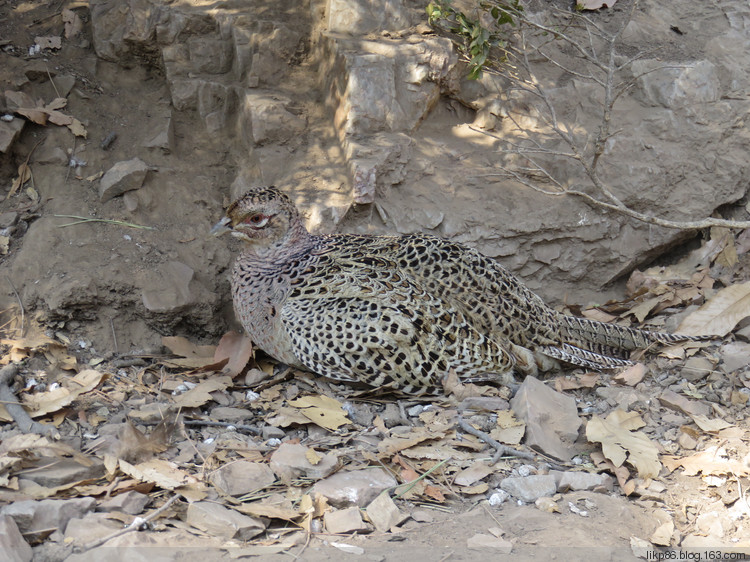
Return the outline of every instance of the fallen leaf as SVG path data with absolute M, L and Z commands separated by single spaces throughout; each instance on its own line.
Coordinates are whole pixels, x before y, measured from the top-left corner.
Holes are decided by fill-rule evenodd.
M 720 290 L 713 297 L 697 310 L 685 318 L 677 329 L 678 333 L 692 336 L 711 335 L 724 336 L 731 332 L 739 322 L 750 315 L 750 281 L 733 285 Z
M 311 421 L 321 427 L 334 431 L 340 427 L 351 423 L 341 405 L 338 401 L 327 396 L 319 395 L 314 396 L 304 396 L 295 400 L 289 401 L 289 405 L 300 409 L 301 413 Z
M 621 427 L 630 431 L 635 431 L 645 426 L 646 424 L 638 413 L 634 411 L 625 412 L 624 410 L 618 409 L 612 412 L 607 418 L 607 421 L 615 423 Z
M 663 457 L 664 465 L 671 471 L 681 466 L 686 476 L 694 476 L 700 473 L 704 475 L 733 475 L 737 477 L 750 475 L 750 468 L 742 461 L 730 458 L 725 448 L 716 446 L 711 446 L 705 450 L 690 456 L 681 458 L 673 457 Z
M 643 380 L 644 376 L 648 371 L 648 367 L 642 363 L 636 363 L 618 374 L 613 378 L 616 382 L 630 386 L 634 386 Z
M 313 465 L 317 465 L 321 461 L 323 457 L 317 453 L 314 449 L 311 448 L 306 451 L 305 458 Z
M 733 426 L 734 425 L 718 418 L 710 419 L 704 415 L 691 415 L 693 421 L 697 424 L 699 428 L 705 432 L 717 432 Z
M 23 405 L 28 410 L 31 417 L 39 417 L 46 414 L 57 411 L 70 404 L 82 394 L 89 392 L 96 388 L 106 375 L 98 371 L 90 369 L 82 371 L 73 377 L 62 378 L 62 385 L 52 390 L 23 396 Z
M 224 334 L 215 350 L 213 358 L 216 364 L 224 360 L 228 360 L 222 371 L 223 374 L 233 377 L 241 373 L 249 361 L 253 356 L 253 348 L 252 341 L 246 336 L 237 332 L 231 331 Z
M 454 479 L 454 483 L 461 486 L 469 486 L 481 480 L 493 472 L 493 470 L 481 461 L 476 461 L 474 464 L 458 473 Z
M 657 476 L 661 467 L 658 457 L 658 449 L 643 432 L 632 432 L 618 424 L 611 414 L 606 420 L 594 415 L 585 428 L 587 439 L 591 442 L 598 442 L 602 444 L 602 452 L 617 467 L 621 467 L 626 460 L 637 469 L 640 478 L 653 478 Z
M 183 367 L 192 368 L 201 368 L 214 363 L 215 346 L 205 345 L 198 345 L 191 342 L 186 338 L 177 336 L 170 336 L 166 337 L 162 337 L 162 344 L 175 354 L 184 359 L 171 359 L 168 363 Z
M 216 377 L 202 381 L 198 385 L 184 393 L 174 397 L 173 400 L 176 405 L 183 408 L 188 408 L 199 407 L 212 400 L 210 393 L 218 391 L 224 390 L 232 384 L 232 380 L 230 377 L 223 376 Z
M 25 162 L 19 166 L 18 171 L 17 170 L 18 175 L 12 182 L 10 191 L 8 197 L 14 195 L 26 182 L 30 180 L 32 176 L 30 166 Z
M 35 38 L 35 44 L 39 46 L 42 49 L 59 49 L 62 47 L 61 36 L 40 36 Z
M 134 465 L 120 459 L 119 462 L 119 467 L 122 472 L 137 480 L 147 482 L 151 482 L 163 489 L 172 490 L 182 486 L 197 482 L 196 478 L 187 472 L 179 468 L 175 463 L 161 459 L 154 459 Z

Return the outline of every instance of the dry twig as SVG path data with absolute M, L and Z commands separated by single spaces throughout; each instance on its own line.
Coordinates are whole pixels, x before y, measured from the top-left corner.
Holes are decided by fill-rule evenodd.
M 612 114 L 615 103 L 643 76 L 672 66 L 666 65 L 620 80 L 621 73 L 643 56 L 641 52 L 622 61 L 617 49 L 622 34 L 638 6 L 638 0 L 634 0 L 626 17 L 616 31 L 611 33 L 584 14 L 555 11 L 559 18 L 554 25 L 541 23 L 521 13 L 511 13 L 519 25 L 515 41 L 503 48 L 508 61 L 485 67 L 486 72 L 503 77 L 510 82 L 509 91 L 522 92 L 532 98 L 540 120 L 566 149 L 554 149 L 538 140 L 538 135 L 508 113 L 507 117 L 525 139 L 523 143 L 516 143 L 487 131 L 475 130 L 504 142 L 507 147 L 503 152 L 517 156 L 526 162 L 526 166 L 499 165 L 500 172 L 476 177 L 500 176 L 512 178 L 524 186 L 549 196 L 575 196 L 596 207 L 630 217 L 644 223 L 672 229 L 693 230 L 715 227 L 750 229 L 750 222 L 711 217 L 694 220 L 672 220 L 635 210 L 615 194 L 615 190 L 603 178 L 600 170 L 607 143 L 619 133 L 612 128 Z M 536 76 L 534 63 L 540 60 L 552 65 L 570 77 L 596 84 L 602 89 L 601 116 L 596 134 L 591 138 L 580 139 L 558 116 L 556 106 L 543 80 Z M 568 185 L 548 169 L 542 161 L 542 157 L 571 160 L 583 171 L 589 185 Z M 561 61 L 559 53 L 549 54 L 545 48 L 556 42 L 562 42 L 586 67 L 586 71 L 578 71 Z M 582 40 L 575 30 L 584 30 Z

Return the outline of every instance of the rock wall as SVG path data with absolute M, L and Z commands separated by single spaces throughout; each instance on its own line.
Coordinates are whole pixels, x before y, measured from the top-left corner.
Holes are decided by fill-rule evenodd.
M 513 158 L 500 150 L 513 133 L 507 114 L 522 108 L 533 126 L 536 107 L 490 76 L 468 82 L 450 42 L 425 26 L 422 0 L 316 0 L 306 3 L 284 0 L 175 3 L 164 0 L 91 0 L 91 34 L 96 58 L 85 43 L 64 45 L 81 67 L 68 74 L 50 65 L 26 68 L 29 62 L 0 53 L 14 84 L 34 98 L 54 99 L 50 75 L 69 99 L 69 110 L 85 122 L 91 138 L 70 148 L 69 131 L 50 129 L 32 157 L 36 186 L 43 199 L 42 217 L 12 215 L 17 224 L 31 224 L 19 245 L 12 238 L 13 280 L 29 310 L 40 309 L 59 322 L 99 322 L 98 336 L 120 334 L 104 344 L 115 350 L 156 340 L 153 331 L 219 335 L 231 317 L 226 270 L 232 258 L 224 243 L 204 237 L 226 201 L 253 184 L 276 184 L 294 196 L 314 230 L 380 233 L 427 231 L 474 246 L 506 265 L 549 301 L 589 302 L 620 294 L 600 287 L 683 238 L 685 233 L 651 227 L 592 207 L 574 198 L 545 196 L 498 175 Z M 699 218 L 746 196 L 750 140 L 744 124 L 749 107 L 750 8 L 742 0 L 728 0 L 721 5 L 643 2 L 623 37 L 626 52 L 651 51 L 659 54 L 639 61 L 632 67 L 633 89 L 617 105 L 612 119 L 618 134 L 608 143 L 603 174 L 623 200 L 638 210 L 673 218 Z M 600 91 L 580 79 L 563 76 L 557 68 L 537 60 L 537 75 L 545 77 L 560 118 L 585 137 L 596 132 Z M 102 216 L 155 227 L 126 233 L 89 224 L 62 230 L 53 214 Z M 22 162 L 37 141 L 11 128 L 0 135 L 5 150 L 21 141 L 17 159 Z M 550 157 L 548 169 L 572 184 L 582 181 L 580 171 L 567 162 Z M 63 181 L 73 157 L 88 162 L 73 172 L 77 180 Z M 136 163 L 127 178 L 115 177 L 116 164 Z M 110 149 L 102 141 L 113 129 L 121 135 Z

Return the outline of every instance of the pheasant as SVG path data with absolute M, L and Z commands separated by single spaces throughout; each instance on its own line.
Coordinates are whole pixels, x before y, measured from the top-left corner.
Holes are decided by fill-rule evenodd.
M 688 336 L 639 330 L 565 315 L 551 308 L 498 263 L 471 248 L 430 235 L 379 236 L 343 234 L 315 236 L 307 231 L 296 208 L 287 196 L 274 187 L 253 188 L 227 208 L 225 217 L 211 229 L 216 236 L 229 232 L 245 244 L 235 261 L 232 276 L 232 294 L 236 315 L 256 346 L 282 363 L 340 381 L 364 383 L 374 387 L 389 385 L 410 394 L 439 393 L 443 378 L 453 370 L 462 381 L 503 381 L 514 371 L 527 376 L 558 361 L 597 370 L 607 370 L 630 364 L 626 353 L 636 349 L 694 339 Z

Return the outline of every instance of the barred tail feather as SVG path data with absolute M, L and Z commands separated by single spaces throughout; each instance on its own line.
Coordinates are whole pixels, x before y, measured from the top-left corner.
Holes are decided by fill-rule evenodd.
M 542 346 L 538 350 L 550 357 L 578 366 L 590 369 L 599 370 L 606 370 L 613 369 L 634 364 L 629 360 L 600 354 L 568 344 L 563 344 L 559 346 Z
M 689 341 L 703 341 L 711 338 L 698 337 L 662 332 L 655 332 L 631 328 L 614 324 L 603 323 L 581 318 L 562 315 L 561 330 L 564 339 L 574 345 L 604 355 L 612 354 L 622 356 L 623 352 L 646 348 L 654 344 L 669 345 Z

